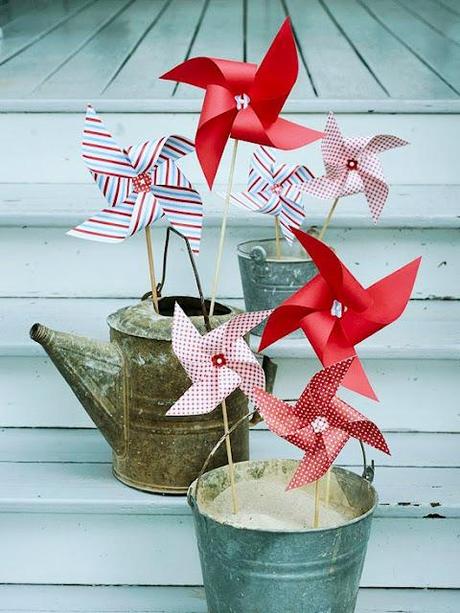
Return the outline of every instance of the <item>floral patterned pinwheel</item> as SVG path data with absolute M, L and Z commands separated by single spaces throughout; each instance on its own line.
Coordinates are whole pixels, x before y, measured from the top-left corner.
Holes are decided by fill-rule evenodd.
M 230 200 L 233 204 L 249 210 L 271 215 L 279 218 L 281 229 L 285 238 L 291 243 L 294 238 L 291 228 L 299 228 L 303 221 L 305 214 L 302 202 L 302 194 L 288 188 L 310 181 L 311 175 L 306 166 L 283 163 L 277 163 L 274 157 L 267 148 L 260 146 L 254 153 L 251 160 L 247 190 L 239 193 L 231 193 Z
M 364 137 L 344 138 L 340 131 L 333 113 L 329 113 L 323 140 L 321 145 L 326 174 L 306 182 L 299 188 L 302 193 L 307 193 L 322 199 L 333 199 L 361 192 L 365 194 L 373 220 L 377 222 L 387 199 L 389 188 L 385 181 L 381 164 L 377 154 L 390 149 L 407 145 L 407 141 L 393 135 L 378 135 L 371 137 Z M 297 191 L 297 185 L 291 189 Z
M 176 164 L 177 160 L 195 150 L 194 143 L 185 137 L 173 135 L 153 141 L 148 141 L 123 149 L 118 145 L 93 108 L 88 106 L 82 144 L 82 156 L 94 179 L 110 205 L 67 233 L 71 236 L 105 242 L 120 242 L 155 222 L 164 215 L 169 223 L 188 239 L 194 253 L 199 253 L 203 215 L 201 197 Z
M 243 337 L 253 328 L 260 323 L 269 315 L 271 311 L 250 312 L 237 315 L 230 320 L 202 336 L 177 303 L 175 307 L 172 334 L 173 350 L 193 383 L 167 412 L 167 416 L 198 415 L 211 412 L 238 387 L 248 398 L 252 398 L 252 391 L 255 386 L 265 387 L 264 372 Z
M 355 358 L 351 357 L 328 367 L 314 375 L 293 407 L 260 389 L 254 389 L 255 404 L 272 432 L 303 450 L 305 454 L 286 489 L 294 489 L 319 479 L 326 473 L 350 437 L 358 439 L 385 453 L 390 453 L 383 435 L 375 424 L 339 398 L 336 393 Z

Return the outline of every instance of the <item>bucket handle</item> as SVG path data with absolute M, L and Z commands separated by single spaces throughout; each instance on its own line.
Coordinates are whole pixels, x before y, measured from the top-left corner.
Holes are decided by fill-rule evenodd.
M 197 500 L 198 490 L 200 482 L 211 460 L 227 437 L 231 435 L 247 418 L 252 418 L 259 412 L 255 409 L 237 420 L 229 430 L 221 436 L 207 457 L 195 481 L 194 494 L 195 501 Z M 373 459 L 369 465 L 367 462 L 367 458 L 364 446 L 361 440 L 357 439 L 361 448 L 363 464 L 362 478 L 372 484 L 375 474 L 375 464 Z M 193 506 L 193 500 L 191 496 L 191 486 L 187 493 L 187 499 L 190 506 Z
M 158 297 L 161 297 L 161 293 L 165 283 L 167 267 L 167 262 L 171 232 L 174 232 L 178 236 L 184 240 L 192 268 L 195 281 L 200 301 L 202 313 L 207 331 L 211 331 L 211 327 L 209 317 L 198 271 L 190 244 L 188 238 L 171 226 L 167 226 L 166 235 L 163 253 L 162 274 L 161 280 L 157 285 L 157 293 Z M 147 292 L 142 298 L 143 300 L 152 295 L 151 292 Z

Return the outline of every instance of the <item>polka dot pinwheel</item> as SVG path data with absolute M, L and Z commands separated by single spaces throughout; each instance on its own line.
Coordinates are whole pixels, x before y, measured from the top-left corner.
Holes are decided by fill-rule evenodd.
M 286 489 L 293 489 L 318 480 L 326 473 L 350 437 L 358 439 L 385 453 L 390 453 L 382 433 L 374 423 L 336 396 L 337 391 L 355 358 L 351 357 L 328 367 L 322 370 L 313 377 L 293 407 L 259 388 L 254 389 L 255 404 L 272 432 L 303 450 L 305 454 Z

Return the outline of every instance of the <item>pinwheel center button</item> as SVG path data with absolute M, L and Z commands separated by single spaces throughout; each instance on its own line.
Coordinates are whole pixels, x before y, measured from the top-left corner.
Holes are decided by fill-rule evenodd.
M 319 416 L 315 418 L 315 419 L 311 424 L 313 431 L 317 434 L 321 433 L 328 429 L 329 425 L 328 420 L 323 416 Z
M 145 192 L 149 192 L 151 187 L 152 181 L 150 175 L 145 172 L 134 177 L 133 182 L 133 187 L 134 191 L 138 193 Z
M 337 300 L 334 300 L 331 307 L 331 315 L 338 318 L 341 318 L 344 310 L 342 303 Z
M 237 96 L 233 97 L 235 98 L 237 110 L 242 110 L 248 108 L 248 107 L 250 103 L 250 97 L 245 93 L 237 95 Z
M 281 184 L 277 183 L 275 183 L 271 186 L 272 192 L 274 192 L 275 194 L 279 194 L 281 190 Z
M 218 367 L 222 367 L 226 365 L 227 361 L 224 355 L 225 354 L 215 354 L 217 355 L 213 355 L 211 359 L 213 366 Z
M 350 170 L 356 170 L 358 166 L 358 163 L 356 159 L 348 159 L 347 162 L 347 168 Z

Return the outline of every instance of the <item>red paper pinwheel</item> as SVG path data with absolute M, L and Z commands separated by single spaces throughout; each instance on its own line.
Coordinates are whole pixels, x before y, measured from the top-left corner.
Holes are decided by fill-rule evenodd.
M 299 230 L 292 231 L 310 255 L 318 268 L 319 274 L 275 309 L 265 326 L 259 350 L 263 349 L 300 327 L 306 335 L 322 364 L 327 366 L 356 354 L 355 345 L 394 321 L 403 313 L 411 294 L 421 259 L 416 259 L 365 289 L 326 244 Z M 356 357 L 342 383 L 345 387 L 376 400 L 376 396 L 366 376 L 360 361 Z
M 278 117 L 297 78 L 298 70 L 297 51 L 289 19 L 286 19 L 272 43 L 260 65 L 243 62 L 207 57 L 197 57 L 186 61 L 165 74 L 161 78 L 190 84 L 206 90 L 203 106 L 195 139 L 197 155 L 209 186 L 211 189 L 227 140 L 231 137 L 236 139 L 287 150 L 294 149 L 312 142 L 322 137 L 322 133 Z
M 243 337 L 253 328 L 264 320 L 272 311 L 249 312 L 237 315 L 232 319 L 202 336 L 176 302 L 174 315 L 172 335 L 173 350 L 192 381 L 192 385 L 167 412 L 167 416 L 196 415 L 208 413 L 215 409 L 230 393 L 239 387 L 250 399 L 254 386 L 265 387 L 264 372 Z
M 378 135 L 371 137 L 344 138 L 339 129 L 333 113 L 329 113 L 324 135 L 322 142 L 322 153 L 326 171 L 326 175 L 310 180 L 299 187 L 294 186 L 290 189 L 294 192 L 298 190 L 322 199 L 331 199 L 358 193 L 364 191 L 374 222 L 377 222 L 387 198 L 389 190 L 384 178 L 382 168 L 377 154 L 386 150 L 407 145 L 407 141 L 393 135 Z
M 303 450 L 305 454 L 287 488 L 294 489 L 319 479 L 325 474 L 349 438 L 354 437 L 388 454 L 390 453 L 384 437 L 376 425 L 335 395 L 354 360 L 354 356 L 325 368 L 313 377 L 294 406 L 289 405 L 259 388 L 254 389 L 255 403 L 271 431 Z

